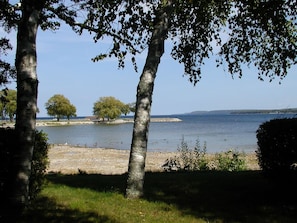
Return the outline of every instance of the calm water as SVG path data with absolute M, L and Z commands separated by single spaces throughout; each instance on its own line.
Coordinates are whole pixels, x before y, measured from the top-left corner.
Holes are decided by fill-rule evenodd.
M 176 151 L 183 137 L 190 147 L 195 145 L 197 139 L 199 139 L 201 145 L 206 142 L 207 152 L 215 152 L 224 151 L 232 148 L 240 151 L 253 152 L 257 147 L 256 131 L 261 123 L 275 118 L 292 117 L 294 115 L 270 114 L 242 114 L 238 115 L 230 114 L 220 115 L 208 114 L 206 115 L 197 115 L 171 116 L 181 118 L 183 122 L 161 123 L 150 123 L 150 129 L 148 147 L 149 151 Z M 37 127 L 48 134 L 50 144 L 66 144 L 90 147 L 97 147 L 123 149 L 130 149 L 133 125 L 131 122 L 127 124 L 111 125 L 98 124 L 84 125 L 49 127 Z

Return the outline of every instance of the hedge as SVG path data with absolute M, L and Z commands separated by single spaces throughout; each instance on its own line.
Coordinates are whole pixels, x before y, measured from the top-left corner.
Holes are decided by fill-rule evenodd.
M 259 164 L 261 168 L 265 171 L 270 172 L 286 172 L 294 170 L 297 165 L 297 118 L 285 118 L 283 119 L 274 119 L 264 123 L 260 125 L 257 131 L 258 148 L 257 153 Z

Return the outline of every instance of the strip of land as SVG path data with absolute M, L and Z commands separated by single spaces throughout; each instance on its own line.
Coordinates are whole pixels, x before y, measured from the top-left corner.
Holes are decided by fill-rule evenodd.
M 37 120 L 36 125 L 37 126 L 50 126 L 69 125 L 79 125 L 98 124 L 118 124 L 133 123 L 135 119 L 131 118 L 122 118 L 114 120 L 109 121 L 105 121 L 93 119 L 85 118 L 87 119 L 72 119 L 68 121 L 69 120 L 62 120 L 58 121 L 54 120 Z M 166 117 L 162 118 L 151 118 L 151 122 L 178 122 L 182 121 L 182 120 L 178 118 L 173 118 Z
M 64 120 L 64 119 L 59 121 L 55 120 L 36 120 L 36 126 L 54 126 L 73 125 L 80 125 L 99 124 L 118 124 L 133 123 L 135 119 L 131 118 L 122 118 L 114 120 L 109 121 L 105 121 L 88 118 L 83 118 L 85 119 L 76 119 Z M 182 120 L 178 118 L 164 117 L 162 118 L 151 118 L 150 122 L 181 122 Z M 1 123 L 0 121 L 0 127 L 14 127 L 15 123 L 13 122 L 6 121 L 2 121 Z

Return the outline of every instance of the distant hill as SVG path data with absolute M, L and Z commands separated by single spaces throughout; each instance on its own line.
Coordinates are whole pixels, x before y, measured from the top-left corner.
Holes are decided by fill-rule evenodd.
M 287 109 L 275 109 L 259 110 L 243 110 L 233 111 L 232 114 L 297 114 L 297 108 L 291 108 Z
M 288 108 L 284 109 L 248 109 L 230 110 L 222 110 L 204 111 L 195 111 L 188 113 L 182 114 L 185 115 L 190 115 L 209 114 L 249 114 L 297 114 L 297 108 Z
M 188 113 L 183 114 L 186 115 L 192 115 L 207 114 L 229 114 L 234 111 L 236 110 L 213 110 L 211 111 L 195 111 Z

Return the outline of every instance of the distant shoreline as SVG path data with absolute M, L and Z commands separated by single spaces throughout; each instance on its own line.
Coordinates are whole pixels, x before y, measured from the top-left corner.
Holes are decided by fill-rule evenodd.
M 233 109 L 227 110 L 221 110 L 203 111 L 195 111 L 188 113 L 183 114 L 185 115 L 190 115 L 209 114 L 239 114 L 237 115 L 246 114 L 297 114 L 297 108 L 287 108 L 283 109 L 237 109 L 231 110 Z
M 110 121 L 99 121 L 93 120 L 89 118 L 84 118 L 80 119 L 73 119 L 67 120 L 63 119 L 59 121 L 55 120 L 37 119 L 36 122 L 36 127 L 45 126 L 57 126 L 76 125 L 82 125 L 101 124 L 109 124 L 111 125 L 116 124 L 120 124 L 133 123 L 135 119 L 131 118 L 122 118 Z M 181 122 L 182 120 L 178 118 L 164 117 L 160 118 L 151 118 L 151 122 Z M 16 122 L 2 122 L 0 127 L 14 127 L 15 123 Z
M 85 119 L 74 119 L 58 121 L 54 120 L 37 120 L 36 122 L 36 126 L 51 126 L 70 125 L 79 125 L 98 124 L 120 124 L 133 123 L 135 119 L 131 118 L 122 118 L 110 121 L 100 121 L 92 120 L 87 118 Z M 178 118 L 175 118 L 165 117 L 163 118 L 151 118 L 151 122 L 181 122 L 182 120 Z

